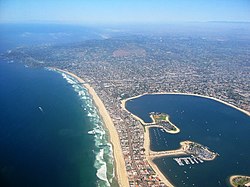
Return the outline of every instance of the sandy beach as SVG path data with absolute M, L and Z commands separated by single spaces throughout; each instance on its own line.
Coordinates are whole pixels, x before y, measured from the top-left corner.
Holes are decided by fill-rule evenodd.
M 71 76 L 76 79 L 80 84 L 81 82 L 86 89 L 87 89 L 93 100 L 106 127 L 107 128 L 110 135 L 110 141 L 113 147 L 113 151 L 115 162 L 115 170 L 119 186 L 124 187 L 129 186 L 128 177 L 127 178 L 126 168 L 123 156 L 119 138 L 118 134 L 111 118 L 103 103 L 93 88 L 88 84 L 84 82 L 85 81 L 72 73 L 67 71 L 55 68 L 51 68 L 57 71 L 65 73 Z
M 134 116 L 132 117 L 139 121 L 143 124 L 145 124 L 147 123 L 143 121 L 145 120 L 143 120 L 129 111 L 127 110 L 125 106 L 127 101 L 130 100 L 137 98 L 143 95 L 139 95 L 139 96 L 132 97 L 127 99 L 125 99 L 121 101 L 121 105 L 122 109 L 126 111 L 131 115 Z
M 127 178 L 126 168 L 121 148 L 120 143 L 119 137 L 112 120 L 110 116 L 103 103 L 93 88 L 89 84 L 85 83 L 83 79 L 80 78 L 74 74 L 67 71 L 55 68 L 51 68 L 57 71 L 65 73 L 71 76 L 77 80 L 87 89 L 89 93 L 92 97 L 95 104 L 102 118 L 105 125 L 109 132 L 110 136 L 110 141 L 113 147 L 113 151 L 115 162 L 115 167 L 117 179 L 120 186 L 123 187 L 129 186 L 128 177 Z M 150 123 L 145 123 L 142 119 L 128 111 L 125 106 L 126 106 L 126 102 L 133 99 L 138 98 L 144 95 L 170 94 L 183 95 L 189 95 L 201 97 L 211 99 L 222 103 L 232 107 L 250 116 L 250 113 L 233 105 L 212 97 L 195 94 L 183 93 L 177 93 L 161 92 L 159 93 L 147 93 L 126 99 L 121 101 L 121 107 L 134 117 L 135 119 L 139 121 L 143 124 L 152 124 Z M 171 183 L 163 173 L 159 169 L 155 163 L 154 165 L 153 159 L 158 157 L 154 155 L 150 156 L 151 151 L 150 148 L 149 126 L 145 126 L 146 129 L 144 139 L 144 145 L 146 157 L 150 165 L 163 182 L 170 187 L 174 187 Z M 182 148 L 183 144 L 180 149 L 176 150 L 168 151 L 169 155 L 176 155 L 185 154 Z M 186 142 L 181 142 L 184 143 Z
M 144 146 L 145 150 L 146 158 L 150 165 L 156 173 L 165 184 L 169 187 L 174 187 L 171 183 L 162 173 L 154 163 L 153 160 L 154 159 L 150 157 L 150 143 L 149 128 L 151 127 L 146 127 L 146 129 L 144 139 Z
M 237 187 L 237 186 L 233 184 L 233 179 L 237 177 L 242 177 L 239 175 L 232 175 L 234 176 L 230 176 L 229 181 L 231 186 L 236 187 Z
M 148 162 L 153 169 L 160 178 L 166 185 L 170 187 L 174 187 L 173 185 L 159 169 L 155 163 L 153 162 L 154 156 L 153 159 L 150 155 L 151 150 L 150 149 L 150 139 L 149 132 L 150 126 L 145 126 L 146 132 L 145 130 L 144 137 L 144 145 L 146 158 Z M 130 112 L 126 109 L 126 102 L 130 100 L 138 98 L 144 95 L 145 95 L 149 94 L 147 93 L 133 97 L 125 99 L 121 101 L 121 105 L 122 109 L 126 111 L 130 114 L 137 120 L 138 120 L 143 124 L 147 124 L 142 119 Z M 147 123 L 150 124 L 151 124 L 155 122 L 154 119 L 150 118 L 152 119 L 152 123 Z M 174 155 L 179 153 L 174 152 Z
M 238 186 L 236 185 L 234 185 L 233 180 L 236 178 L 246 178 L 250 179 L 250 176 L 236 175 L 232 175 L 234 176 L 230 176 L 229 181 L 231 185 L 231 186 L 236 187 Z
M 151 118 L 153 121 L 152 123 L 145 123 L 144 120 L 143 120 L 126 109 L 126 103 L 127 101 L 135 99 L 141 97 L 145 95 L 160 95 L 167 94 L 184 95 L 188 95 L 200 97 L 210 99 L 217 101 L 234 108 L 244 113 L 249 116 L 250 116 L 250 114 L 249 112 L 235 106 L 231 104 L 216 98 L 207 96 L 189 93 L 181 93 L 163 92 L 160 92 L 156 93 L 145 93 L 140 95 L 125 99 L 121 101 L 121 107 L 130 114 L 136 119 L 140 121 L 143 124 L 150 124 L 154 123 L 154 120 L 151 116 Z M 150 156 L 150 153 L 154 154 L 153 153 L 150 149 L 150 145 L 149 128 L 151 127 L 147 126 L 146 127 L 145 126 L 146 130 L 144 137 L 144 145 L 146 157 L 149 163 L 156 173 L 160 178 L 166 185 L 171 187 L 173 186 L 171 183 L 162 173 L 153 161 L 153 159 L 157 157 L 158 156 Z M 186 154 L 183 149 L 186 143 L 190 142 L 188 141 L 183 141 L 185 142 L 181 142 L 181 146 L 180 149 L 168 151 L 167 152 L 166 154 L 170 156 L 171 155 L 184 155 Z

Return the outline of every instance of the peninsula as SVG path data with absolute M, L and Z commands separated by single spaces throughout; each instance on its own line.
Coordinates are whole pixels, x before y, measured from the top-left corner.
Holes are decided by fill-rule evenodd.
M 160 113 L 152 112 L 150 114 L 150 119 L 151 117 L 152 121 L 151 123 L 147 123 L 142 120 L 142 119 L 137 116 L 133 114 L 132 115 L 137 121 L 138 119 L 145 128 L 145 126 L 150 127 L 155 127 L 162 128 L 165 132 L 173 134 L 179 133 L 180 131 L 180 129 L 173 124 L 170 120 L 170 116 L 164 113 Z M 123 109 L 125 109 L 125 103 L 121 102 L 123 103 Z
M 126 101 L 147 94 L 165 94 L 170 93 L 200 96 L 219 101 L 245 113 L 249 116 L 250 107 L 249 102 L 249 89 L 246 84 L 250 79 L 248 68 L 244 63 L 249 61 L 246 51 L 246 45 L 241 42 L 237 42 L 237 48 L 234 40 L 228 40 L 226 46 L 215 40 L 204 39 L 194 36 L 190 37 L 171 35 L 155 35 L 146 36 L 142 35 L 130 35 L 102 40 L 90 40 L 70 46 L 40 46 L 27 48 L 23 47 L 17 48 L 3 56 L 9 61 L 18 60 L 29 66 L 42 67 L 56 67 L 84 78 L 83 85 L 90 90 L 90 94 L 95 92 L 98 98 L 95 103 L 103 103 L 102 107 L 98 107 L 101 115 L 110 117 L 105 124 L 109 130 L 114 149 L 114 153 L 116 164 L 116 172 L 121 186 L 138 186 L 142 187 L 157 186 L 172 186 L 152 161 L 153 157 L 149 157 L 149 129 L 157 123 L 166 125 L 165 132 L 170 133 L 176 133 L 181 132 L 177 125 L 173 124 L 170 117 L 165 114 L 160 114 L 161 118 L 151 116 L 154 124 L 147 125 L 138 117 L 124 109 Z M 192 142 L 185 147 L 194 148 L 209 154 L 213 159 L 213 154 L 205 146 Z M 182 147 L 167 154 L 184 155 L 191 154 Z M 189 159 L 180 159 L 181 163 L 185 164 Z M 121 182 L 125 177 L 129 182 Z M 119 170 L 119 162 L 122 165 Z M 113 135 L 111 131 L 118 134 Z M 196 161 L 190 156 L 193 162 Z
M 126 102 L 142 96 L 141 94 L 140 96 L 136 97 L 129 98 L 121 101 L 121 105 L 123 109 L 131 115 L 134 119 L 139 121 L 144 128 L 145 129 L 144 134 L 145 140 L 144 138 L 144 143 L 145 153 L 147 160 L 150 165 L 161 179 L 168 186 L 173 186 L 169 180 L 162 173 L 159 169 L 154 163 L 153 161 L 155 158 L 167 156 L 192 156 L 190 157 L 178 158 L 174 158 L 178 165 L 183 166 L 186 162 L 186 164 L 193 163 L 191 164 L 207 161 L 211 161 L 215 159 L 219 154 L 211 151 L 207 147 L 195 142 L 190 141 L 186 141 L 180 142 L 181 147 L 176 150 L 158 151 L 160 152 L 151 151 L 150 146 L 150 141 L 149 130 L 151 127 L 155 127 L 163 129 L 166 133 L 175 134 L 179 133 L 180 129 L 170 121 L 170 116 L 164 113 L 154 112 L 150 112 L 150 117 L 153 121 L 151 123 L 147 123 L 142 119 L 132 113 L 126 109 Z

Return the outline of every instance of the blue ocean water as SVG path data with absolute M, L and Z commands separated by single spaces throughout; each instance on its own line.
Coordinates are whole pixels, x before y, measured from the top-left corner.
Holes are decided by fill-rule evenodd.
M 164 157 L 153 160 L 162 172 L 170 179 L 175 186 L 209 186 L 229 186 L 228 179 L 231 175 L 241 174 L 250 176 L 250 154 L 249 145 L 250 139 L 249 135 L 250 129 L 250 117 L 240 111 L 219 102 L 209 99 L 194 96 L 180 95 L 169 95 L 148 95 L 128 101 L 126 105 L 127 109 L 147 122 L 151 121 L 149 114 L 151 112 L 164 112 L 170 115 L 170 120 L 181 129 L 181 133 L 173 135 L 163 132 L 158 128 L 150 128 L 151 149 L 155 151 L 168 150 L 176 149 L 180 147 L 179 142 L 189 140 L 208 146 L 212 150 L 220 154 L 214 161 L 208 161 L 199 164 L 179 166 L 173 159 L 173 157 Z
M 113 166 L 112 147 L 108 142 L 108 137 L 97 111 L 90 97 L 85 89 L 76 84 L 76 81 L 66 75 L 43 69 L 38 69 L 26 68 L 22 65 L 18 64 L 11 64 L 1 61 L 0 66 L 0 86 L 1 90 L 0 95 L 0 145 L 1 149 L 0 162 L 0 186 L 38 186 L 54 186 L 111 186 L 114 175 Z M 73 87 L 70 83 L 74 83 Z M 94 129 L 95 133 L 91 133 Z
M 27 68 L 21 64 L 8 62 L 0 58 L 0 161 L 0 186 L 7 187 L 41 187 L 72 186 L 76 187 L 95 186 L 118 186 L 114 176 L 114 171 L 112 151 L 112 147 L 108 141 L 109 137 L 96 108 L 91 98 L 83 87 L 77 85 L 77 81 L 67 75 L 41 68 Z M 80 42 L 87 39 L 99 38 L 98 32 L 91 29 L 79 26 L 48 24 L 0 24 L 0 53 L 4 53 L 17 47 L 23 46 L 30 47 L 43 44 L 64 44 L 74 42 Z

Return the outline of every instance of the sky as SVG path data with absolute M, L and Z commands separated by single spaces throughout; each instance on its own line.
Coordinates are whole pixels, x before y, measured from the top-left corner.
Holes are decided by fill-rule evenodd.
M 217 21 L 250 22 L 250 0 L 0 0 L 0 22 L 4 23 L 9 22 L 21 23 L 34 22 L 48 22 L 93 24 L 132 23 L 158 23 L 181 22 L 196 22 Z

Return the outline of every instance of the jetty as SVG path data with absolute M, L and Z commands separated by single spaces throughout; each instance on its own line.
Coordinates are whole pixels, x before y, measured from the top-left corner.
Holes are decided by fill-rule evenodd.
M 189 164 L 202 163 L 205 161 L 210 161 L 215 159 L 219 154 L 217 153 L 215 153 L 209 150 L 208 147 L 202 145 L 195 142 L 189 141 L 184 141 L 180 143 L 181 145 L 181 147 L 180 148 L 175 150 L 161 151 L 156 151 L 158 152 L 153 151 L 149 151 L 148 157 L 155 158 L 159 157 L 172 156 L 178 156 L 191 155 L 188 157 L 178 158 L 174 158 L 175 161 L 181 165 L 183 164 L 183 162 L 188 165 Z

